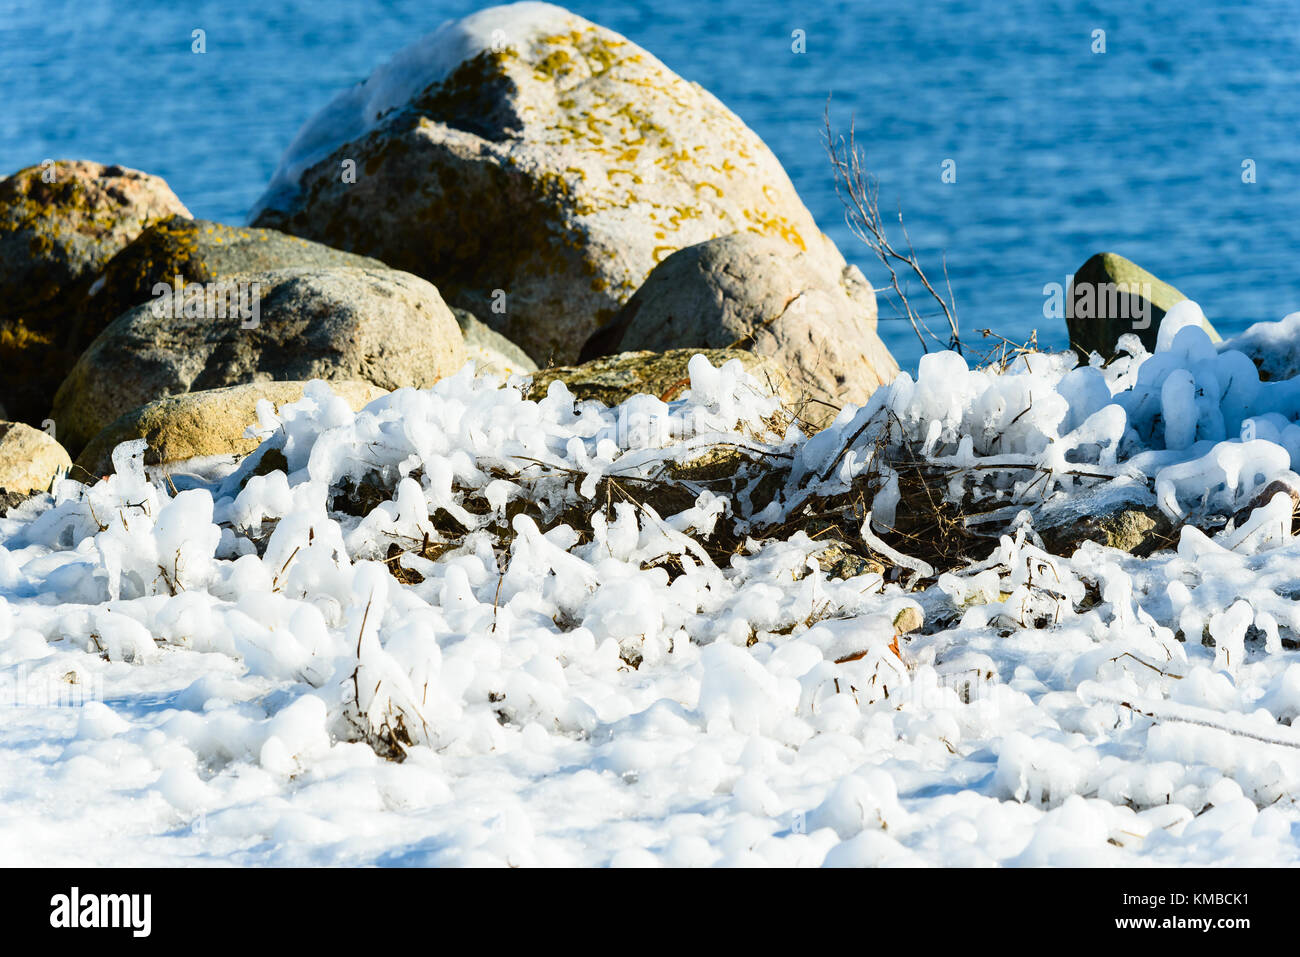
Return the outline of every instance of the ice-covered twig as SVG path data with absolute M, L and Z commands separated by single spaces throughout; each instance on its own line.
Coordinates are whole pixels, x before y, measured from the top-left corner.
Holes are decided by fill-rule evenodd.
M 1122 707 L 1157 721 L 1194 725 L 1269 744 L 1300 750 L 1300 733 L 1288 728 L 1289 734 L 1263 732 L 1247 725 L 1243 715 L 1232 715 L 1213 711 L 1195 706 L 1167 701 L 1152 701 L 1120 693 L 1094 682 L 1085 682 L 1078 687 L 1078 695 L 1086 704 L 1103 703 Z
M 920 559 L 910 557 L 903 554 L 890 546 L 872 532 L 870 527 L 872 519 L 872 513 L 869 509 L 861 529 L 861 535 L 864 541 L 873 549 L 888 558 L 896 565 L 913 570 L 914 574 L 908 581 L 909 588 L 919 580 L 933 577 L 935 573 L 934 567 Z

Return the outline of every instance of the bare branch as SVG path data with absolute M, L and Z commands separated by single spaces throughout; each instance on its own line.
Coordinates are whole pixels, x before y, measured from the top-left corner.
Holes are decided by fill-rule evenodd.
M 847 138 L 833 131 L 830 120 L 828 97 L 824 133 L 828 155 L 834 172 L 836 194 L 844 208 L 845 221 L 851 232 L 873 252 L 888 272 L 893 290 L 925 351 L 930 351 L 927 336 L 944 347 L 961 351 L 957 312 L 945 259 L 943 265 L 944 278 L 947 288 L 947 300 L 935 289 L 920 264 L 904 223 L 900 206 L 897 218 L 907 253 L 899 252 L 890 239 L 879 211 L 879 181 L 866 169 L 864 152 L 857 146 L 855 125 L 851 120 Z M 898 267 L 902 267 L 918 280 L 939 305 L 951 331 L 947 343 L 934 333 L 924 321 L 923 314 L 912 306 L 900 280 Z

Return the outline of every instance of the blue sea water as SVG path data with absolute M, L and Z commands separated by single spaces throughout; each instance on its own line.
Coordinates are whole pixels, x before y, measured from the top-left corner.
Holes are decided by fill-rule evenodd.
M 901 207 L 919 257 L 935 272 L 945 255 L 966 341 L 978 347 L 983 327 L 1020 341 L 1037 329 L 1040 343 L 1065 345 L 1063 322 L 1044 317 L 1044 285 L 1061 282 L 1094 251 L 1113 250 L 1133 258 L 1196 299 L 1224 334 L 1300 309 L 1297 253 L 1300 249 L 1300 28 L 1295 0 L 1198 3 L 1129 0 L 1094 2 L 830 0 L 809 6 L 772 0 L 573 0 L 569 8 L 623 33 L 726 102 L 774 149 L 821 226 L 878 286 L 888 277 L 845 228 L 820 136 L 827 97 L 839 127 L 854 115 L 886 208 Z M 360 79 L 415 37 L 485 4 L 456 0 L 275 0 L 181 3 L 164 0 L 4 0 L 0 10 L 0 174 L 51 158 L 90 158 L 161 174 L 197 216 L 241 223 L 300 124 L 343 87 Z M 921 348 L 906 322 L 885 319 L 881 334 L 906 366 L 915 363 Z M 194 29 L 206 30 L 206 54 L 190 52 Z M 795 30 L 804 30 L 806 53 L 792 52 Z M 1246 160 L 1254 161 L 1255 183 L 1242 182 Z M 1105 31 L 1105 53 L 1093 52 L 1097 30 Z M 948 159 L 957 181 L 941 180 Z M 898 311 L 882 300 L 883 317 Z

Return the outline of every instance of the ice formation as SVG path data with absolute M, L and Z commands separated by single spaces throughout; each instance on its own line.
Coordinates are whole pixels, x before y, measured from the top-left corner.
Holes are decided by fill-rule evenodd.
M 1262 381 L 1245 354 L 1210 344 L 1187 303 L 1152 356 L 1133 337 L 1119 360 L 1077 367 L 1073 356 L 1025 353 L 1003 366 L 972 368 L 956 353 L 937 353 L 812 438 L 780 427 L 779 409 L 739 367 L 691 361 L 691 390 L 673 403 L 642 395 L 614 409 L 575 403 L 560 382 L 540 402 L 468 368 L 427 391 L 399 390 L 355 413 L 320 382 L 290 407 L 259 409 L 262 446 L 230 473 L 150 474 L 139 442 L 118 447 L 113 475 L 90 487 L 70 480 L 0 519 L 0 697 L 17 706 L 0 730 L 0 798 L 12 814 L 0 830 L 0 858 L 9 862 L 541 863 L 1032 864 L 1163 862 L 1297 863 L 1300 669 L 1291 488 L 1300 488 L 1300 380 Z M 999 521 L 986 552 L 961 567 L 938 569 L 883 540 L 907 507 L 888 448 L 912 448 L 949 477 L 940 494 L 983 504 Z M 1088 541 L 1066 556 L 1043 548 L 1035 519 L 1071 502 L 1105 503 L 1135 494 L 1184 524 L 1172 547 L 1142 559 Z M 671 513 L 625 499 L 589 506 L 621 482 L 648 481 L 720 447 L 741 449 L 782 483 L 766 500 L 707 487 Z M 831 577 L 816 560 L 826 543 L 790 525 L 811 498 L 836 496 L 870 473 L 875 497 L 861 535 L 901 573 Z M 727 561 L 705 546 L 724 526 L 742 537 Z M 921 613 L 925 627 L 900 637 L 900 615 Z M 82 708 L 50 707 L 64 695 L 85 695 Z

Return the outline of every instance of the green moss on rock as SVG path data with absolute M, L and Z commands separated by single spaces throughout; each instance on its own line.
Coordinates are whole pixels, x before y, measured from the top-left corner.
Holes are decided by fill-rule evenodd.
M 1149 351 L 1154 351 L 1161 321 L 1170 308 L 1187 297 L 1177 289 L 1126 258 L 1106 251 L 1092 256 L 1077 270 L 1066 304 L 1066 317 L 1071 343 L 1085 358 L 1093 351 L 1107 358 L 1113 356 L 1120 336 L 1135 333 Z M 1207 321 L 1204 328 L 1214 341 L 1220 338 Z

